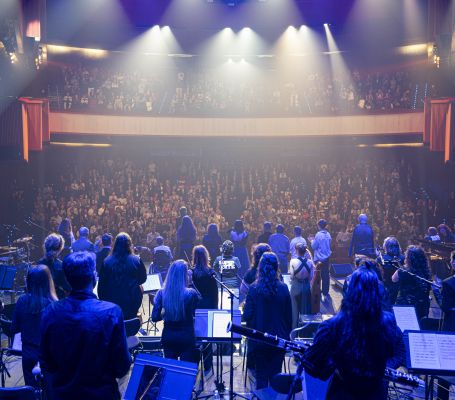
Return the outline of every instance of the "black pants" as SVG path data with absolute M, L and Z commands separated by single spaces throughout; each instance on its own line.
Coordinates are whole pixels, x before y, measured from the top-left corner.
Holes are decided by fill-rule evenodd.
M 327 295 L 329 294 L 330 282 L 329 268 L 330 264 L 330 259 L 325 259 L 327 260 L 320 260 L 321 264 L 321 274 L 322 294 L 326 296 Z
M 254 351 L 254 357 L 256 377 L 256 388 L 257 390 L 268 387 L 273 376 L 281 372 L 282 368 L 282 364 L 284 359 L 285 351 L 281 349 L 261 344 L 255 344 Z
M 178 359 L 191 362 L 198 363 L 199 359 L 199 352 L 196 348 L 195 342 L 194 327 L 192 326 L 183 326 L 179 327 L 167 325 L 165 321 L 162 337 L 162 342 L 165 358 Z
M 37 348 L 32 348 L 23 345 L 22 356 L 22 366 L 25 385 L 36 387 L 38 386 L 34 376 L 32 373 L 33 368 L 34 368 L 38 361 L 38 357 L 39 349 Z

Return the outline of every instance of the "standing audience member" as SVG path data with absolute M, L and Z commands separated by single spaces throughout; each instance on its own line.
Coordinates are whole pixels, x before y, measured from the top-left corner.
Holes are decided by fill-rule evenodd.
M 368 217 L 364 214 L 360 214 L 358 218 L 359 223 L 354 229 L 349 250 L 349 257 L 356 255 L 364 255 L 373 259 L 375 255 L 374 236 L 374 231 L 368 223 Z
M 71 291 L 71 287 L 66 278 L 62 266 L 62 261 L 58 258 L 64 247 L 64 240 L 61 235 L 53 233 L 47 236 L 44 242 L 44 257 L 39 260 L 36 264 L 46 265 L 49 269 L 51 273 L 55 287 L 56 292 L 58 299 L 63 299 Z
M 295 226 L 294 229 L 294 237 L 290 242 L 290 249 L 291 259 L 296 258 L 297 258 L 297 256 L 296 245 L 299 243 L 303 243 L 305 247 L 307 247 L 307 243 L 305 239 L 302 236 L 302 228 L 299 226 Z
M 234 254 L 239 260 L 241 265 L 240 274 L 241 277 L 249 267 L 249 259 L 247 247 L 248 232 L 245 230 L 244 225 L 242 220 L 236 220 L 233 229 L 230 234 L 230 238 L 234 246 Z
M 272 234 L 272 226 L 271 222 L 267 221 L 263 223 L 263 231 L 258 237 L 257 242 L 260 243 L 268 243 L 269 241 L 269 239 Z
M 135 318 L 142 303 L 143 293 L 141 285 L 147 280 L 147 272 L 144 264 L 140 258 L 133 253 L 133 245 L 130 236 L 126 233 L 119 233 L 115 239 L 112 254 L 105 259 L 104 264 L 100 271 L 98 286 L 98 295 L 101 300 L 109 301 L 120 306 L 123 312 L 124 319 L 127 320 Z
M 92 242 L 88 239 L 89 235 L 89 229 L 86 227 L 81 227 L 79 230 L 79 239 L 72 243 L 72 250 L 75 252 L 85 251 L 94 252 L 94 246 Z
M 273 252 L 277 255 L 279 261 L 281 273 L 286 275 L 288 271 L 288 266 L 290 251 L 290 242 L 288 237 L 284 233 L 284 229 L 283 225 L 279 224 L 276 228 L 276 233 L 271 235 L 268 242 L 271 247 Z
M 277 257 L 274 253 L 266 252 L 262 256 L 259 264 L 257 281 L 250 288 L 248 292 L 245 304 L 243 317 L 246 322 L 248 327 L 254 329 L 284 338 L 288 338 L 291 330 L 292 320 L 292 310 L 290 294 L 286 284 L 279 281 L 279 266 Z M 280 373 L 285 354 L 284 350 L 259 342 L 249 341 L 249 346 L 253 346 L 254 358 L 256 377 L 256 388 L 259 389 L 269 386 L 270 381 L 274 375 Z
M 164 324 L 162 336 L 162 342 L 165 358 L 178 359 L 197 363 L 199 356 L 196 347 L 196 342 L 194 328 L 194 316 L 200 298 L 195 289 L 187 288 L 189 279 L 187 263 L 183 260 L 178 260 L 173 262 L 168 272 L 163 289 L 159 290 L 155 298 L 155 303 L 152 313 L 152 321 L 157 322 L 164 319 Z
M 64 272 L 72 288 L 70 296 L 64 300 L 50 304 L 43 313 L 41 329 L 40 363 L 45 376 L 49 378 L 49 397 L 54 400 L 82 399 L 87 400 L 104 400 L 121 399 L 116 379 L 124 376 L 129 370 L 131 362 L 126 340 L 124 322 L 121 309 L 115 304 L 98 300 L 93 292 L 96 281 L 95 256 L 90 253 L 80 252 L 74 253 L 65 258 L 63 265 Z
M 353 273 L 339 313 L 321 324 L 317 332 L 312 345 L 305 351 L 303 363 L 306 371 L 319 379 L 326 380 L 333 374 L 326 397 L 327 400 L 387 400 L 387 386 L 383 381 L 385 366 L 396 368 L 402 364 L 400 358 L 404 352 L 404 348 L 401 332 L 397 326 L 393 314 L 382 310 L 377 275 L 365 267 L 361 267 Z
M 430 304 L 429 294 L 431 285 L 418 277 L 428 280 L 431 278 L 428 264 L 428 260 L 424 251 L 420 246 L 408 246 L 405 256 L 405 270 L 397 270 L 392 277 L 392 282 L 399 282 L 399 289 L 396 304 L 403 305 L 414 306 L 419 320 L 428 315 Z
M 196 239 L 196 229 L 191 218 L 187 215 L 182 216 L 182 221 L 177 231 L 177 256 L 179 259 L 183 259 L 189 262 Z
M 291 259 L 290 264 L 291 288 L 290 292 L 292 304 L 292 328 L 295 329 L 298 325 L 299 319 L 299 315 L 311 314 L 311 292 L 310 283 L 314 273 L 314 266 L 309 252 L 305 244 L 299 241 L 296 246 L 297 254 L 296 258 Z
M 309 238 L 311 246 L 314 251 L 314 263 L 319 262 L 321 263 L 321 276 L 322 294 L 324 297 L 324 301 L 329 297 L 330 279 L 329 273 L 330 261 L 330 257 L 332 253 L 331 248 L 331 237 L 330 233 L 326 229 L 327 223 L 324 219 L 318 220 L 318 226 L 319 232 L 313 237 Z
M 220 248 L 223 241 L 220 234 L 219 235 L 218 226 L 214 223 L 210 223 L 207 228 L 207 233 L 203 237 L 202 243 L 206 248 L 208 250 L 211 262 L 213 263 L 216 258 L 220 255 Z
M 98 275 L 104 263 L 104 260 L 107 258 L 111 251 L 112 241 L 113 237 L 110 233 L 106 233 L 104 234 L 103 234 L 101 239 L 102 245 L 103 246 L 96 254 L 96 268 Z
M 41 335 L 40 331 L 41 319 L 44 309 L 51 303 L 58 300 L 56 294 L 51 274 L 48 268 L 43 265 L 38 265 L 29 269 L 26 279 L 26 293 L 19 298 L 16 304 L 11 329 L 13 334 L 20 333 L 22 344 L 22 366 L 25 385 L 37 387 L 37 383 L 32 372 L 32 370 L 38 362 L 39 351 Z

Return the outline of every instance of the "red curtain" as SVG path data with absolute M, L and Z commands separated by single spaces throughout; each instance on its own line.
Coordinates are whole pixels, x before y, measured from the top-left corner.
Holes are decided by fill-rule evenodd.
M 450 127 L 451 121 L 451 106 L 453 99 L 446 99 L 431 100 L 431 117 L 430 140 L 430 151 L 444 151 L 447 127 Z
M 50 138 L 49 117 L 49 100 L 47 99 L 43 99 L 42 108 L 42 138 L 43 142 L 47 142 L 46 143 L 50 142 Z
M 423 143 L 425 144 L 429 144 L 430 142 L 431 122 L 431 100 L 428 98 L 426 98 L 424 104 L 424 124 L 423 139 Z

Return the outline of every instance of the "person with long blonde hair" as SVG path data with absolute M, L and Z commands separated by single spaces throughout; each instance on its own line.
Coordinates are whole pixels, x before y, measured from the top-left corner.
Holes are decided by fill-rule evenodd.
M 168 358 L 184 360 L 197 363 L 199 355 L 196 349 L 195 339 L 194 322 L 195 309 L 197 308 L 200 297 L 196 290 L 188 287 L 189 278 L 188 265 L 184 260 L 180 259 L 171 264 L 162 289 L 157 292 L 152 313 L 152 321 L 157 322 L 164 319 L 164 326 L 162 336 L 162 343 L 165 357 Z

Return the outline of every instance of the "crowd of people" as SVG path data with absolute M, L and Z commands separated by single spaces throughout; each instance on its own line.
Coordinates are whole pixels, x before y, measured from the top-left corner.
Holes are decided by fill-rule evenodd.
M 392 231 L 405 246 L 415 237 L 422 237 L 427 226 L 441 222 L 441 215 L 434 215 L 432 202 L 417 198 L 411 188 L 415 179 L 413 169 L 403 162 L 350 161 L 343 163 L 287 162 L 227 164 L 206 160 L 171 161 L 163 159 L 142 163 L 117 159 L 95 159 L 81 165 L 69 162 L 35 189 L 33 220 L 48 230 L 55 230 L 65 216 L 70 219 L 75 227 L 88 226 L 91 239 L 98 240 L 104 232 L 116 233 L 127 230 L 138 245 L 150 247 L 158 235 L 165 237 L 166 244 L 174 250 L 177 243 L 178 205 L 185 205 L 195 227 L 193 242 L 201 243 L 209 224 L 216 224 L 222 239 L 232 239 L 233 220 L 240 218 L 248 235 L 244 240 L 248 250 L 262 232 L 262 226 L 265 221 L 271 221 L 270 229 L 280 224 L 289 236 L 294 226 L 301 226 L 305 237 L 316 232 L 316 223 L 321 217 L 327 220 L 335 242 L 342 248 L 349 244 L 358 215 L 363 212 L 367 214 L 380 242 Z
M 112 69 L 103 65 L 92 65 L 78 61 L 50 71 L 49 94 L 52 108 L 63 111 L 156 115 L 245 116 L 268 115 L 310 115 L 349 114 L 363 112 L 391 112 L 395 110 L 413 110 L 423 107 L 422 99 L 427 95 L 428 88 L 415 71 L 399 69 L 361 72 L 354 68 L 346 78 L 334 77 L 323 69 L 294 77 L 279 78 L 269 69 L 255 75 L 254 79 L 233 74 L 223 75 L 214 70 L 199 70 L 182 66 L 179 70 L 142 72 L 138 70 Z

